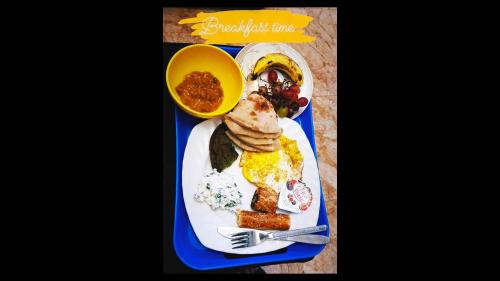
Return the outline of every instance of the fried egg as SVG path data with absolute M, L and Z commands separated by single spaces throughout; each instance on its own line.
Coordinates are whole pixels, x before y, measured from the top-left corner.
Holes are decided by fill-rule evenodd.
M 288 179 L 300 179 L 302 174 L 303 162 L 303 157 L 298 147 L 297 142 L 282 135 L 279 139 L 282 148 L 272 152 L 254 152 L 244 151 L 241 157 L 240 165 L 242 169 L 243 176 L 250 182 L 259 187 L 271 188 L 278 192 L 280 191 L 282 185 L 286 183 Z

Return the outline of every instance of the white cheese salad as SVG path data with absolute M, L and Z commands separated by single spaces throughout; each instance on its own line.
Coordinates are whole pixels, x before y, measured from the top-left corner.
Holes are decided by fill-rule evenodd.
M 221 208 L 235 213 L 237 206 L 241 205 L 241 199 L 242 195 L 240 191 L 237 190 L 237 186 L 232 176 L 223 172 L 220 173 L 214 168 L 203 177 L 198 187 L 198 191 L 194 197 L 197 202 L 205 202 L 214 210 Z

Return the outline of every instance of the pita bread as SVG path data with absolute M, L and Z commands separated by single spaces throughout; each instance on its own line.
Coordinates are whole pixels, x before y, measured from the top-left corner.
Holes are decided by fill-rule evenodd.
M 226 131 L 226 134 L 233 143 L 242 149 L 247 151 L 256 152 L 262 152 L 262 151 L 258 149 L 251 146 L 247 145 L 243 142 L 230 133 L 230 131 Z
M 279 141 L 276 139 L 270 139 L 272 138 L 266 139 L 253 138 L 251 137 L 242 135 L 238 135 L 233 133 L 235 136 L 244 142 L 249 144 L 252 145 L 272 145 Z
M 273 145 L 251 145 L 247 143 L 244 142 L 238 138 L 228 130 L 227 132 L 226 130 L 226 134 L 233 142 L 244 150 L 253 151 L 256 149 L 261 152 L 271 152 L 281 148 L 280 142 L 278 140 L 277 142 L 272 144 Z M 247 148 L 251 148 L 249 149 L 245 149 Z M 251 149 L 253 149 L 255 149 L 254 150 L 250 150 Z
M 278 124 L 278 117 L 271 103 L 263 97 L 257 94 L 250 94 L 246 99 L 239 102 L 232 112 L 228 113 L 228 116 L 239 125 L 252 130 L 264 133 L 280 133 L 281 129 Z
M 241 126 L 237 123 L 227 116 L 224 119 L 224 121 L 228 127 L 231 132 L 236 135 L 242 135 L 247 136 L 258 139 L 273 139 L 277 138 L 281 135 L 282 131 L 281 129 L 280 133 L 271 134 L 267 134 L 255 131 L 253 131 Z

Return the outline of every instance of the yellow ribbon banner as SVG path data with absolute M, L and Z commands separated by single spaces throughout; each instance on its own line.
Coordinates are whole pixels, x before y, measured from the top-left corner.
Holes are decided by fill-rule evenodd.
M 194 29 L 191 36 L 199 36 L 204 39 L 206 44 L 248 43 L 255 42 L 305 43 L 314 41 L 315 37 L 304 35 L 304 29 L 313 19 L 312 17 L 298 14 L 294 14 L 288 11 L 278 10 L 234 10 L 209 13 L 199 12 L 195 18 L 182 19 L 178 24 L 195 24 L 190 28 Z

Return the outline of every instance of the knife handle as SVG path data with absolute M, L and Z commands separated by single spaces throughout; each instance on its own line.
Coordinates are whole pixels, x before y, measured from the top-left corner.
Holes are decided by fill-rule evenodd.
M 313 234 L 305 234 L 303 235 L 295 236 L 279 239 L 276 240 L 285 241 L 290 241 L 304 243 L 311 244 L 322 245 L 326 244 L 330 242 L 330 240 L 329 236 L 325 236 Z
M 279 232 L 273 232 L 272 234 L 273 239 L 278 239 L 307 234 L 319 232 L 323 231 L 327 229 L 327 225 L 318 225 L 320 226 L 309 227 L 305 228 Z

